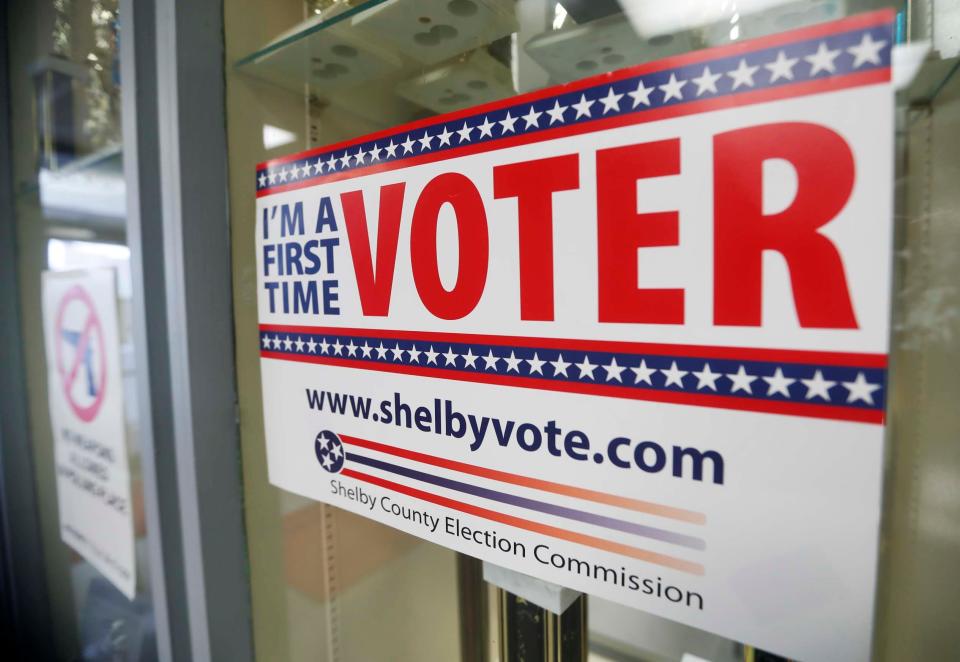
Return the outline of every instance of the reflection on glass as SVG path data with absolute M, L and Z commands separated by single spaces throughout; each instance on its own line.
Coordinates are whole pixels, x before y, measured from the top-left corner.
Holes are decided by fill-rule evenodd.
M 60 660 L 146 662 L 157 658 L 149 581 L 139 455 L 135 365 L 131 326 L 130 252 L 126 245 L 126 191 L 123 172 L 120 120 L 120 75 L 117 42 L 119 27 L 118 0 L 49 0 L 42 2 L 16 1 L 8 4 L 13 150 L 24 347 L 39 516 L 52 613 L 49 628 Z M 44 350 L 40 282 L 43 270 L 71 271 L 107 267 L 116 271 L 122 385 L 138 582 L 135 598 L 130 601 L 88 562 L 60 540 L 54 444 L 47 394 L 47 366 Z

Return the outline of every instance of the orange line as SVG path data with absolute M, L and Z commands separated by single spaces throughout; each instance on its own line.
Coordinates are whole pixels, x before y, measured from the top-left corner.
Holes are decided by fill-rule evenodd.
M 649 514 L 697 524 L 704 524 L 707 520 L 703 513 L 688 510 L 641 500 L 633 499 L 587 489 L 574 487 L 558 483 L 472 465 L 395 447 L 355 437 L 340 434 L 341 439 L 345 442 L 359 447 L 381 452 L 432 465 L 499 481 L 619 507 Z
M 548 525 L 541 524 L 458 501 L 349 469 L 343 469 L 342 475 L 376 485 L 423 500 L 487 519 L 548 536 L 607 551 L 692 574 L 703 575 L 705 570 L 701 564 L 607 540 L 588 535 L 576 533 Z

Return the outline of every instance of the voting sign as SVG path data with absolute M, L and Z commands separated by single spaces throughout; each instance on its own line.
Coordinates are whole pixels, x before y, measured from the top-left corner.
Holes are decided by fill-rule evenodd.
M 892 12 L 880 12 L 650 63 L 418 122 L 261 164 L 256 171 L 259 333 L 269 476 L 274 484 L 502 566 L 792 657 L 847 660 L 869 658 L 879 526 L 888 349 L 893 177 Z
M 48 378 L 48 396 L 53 438 L 61 539 L 96 568 L 128 597 L 133 598 L 136 588 L 134 539 L 119 342 L 115 273 L 111 268 L 43 273 L 43 309 Z

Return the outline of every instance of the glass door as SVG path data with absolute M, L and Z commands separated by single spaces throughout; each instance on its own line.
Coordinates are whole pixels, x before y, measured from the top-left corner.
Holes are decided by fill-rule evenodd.
M 921 188 L 957 164 L 955 158 L 923 140 L 919 132 L 956 139 L 956 68 L 950 38 L 931 33 L 916 18 L 918 9 L 883 0 L 795 2 L 585 2 L 542 0 L 411 0 L 407 1 L 291 0 L 262 4 L 225 0 L 225 9 L 232 244 L 240 417 L 256 655 L 263 660 L 455 659 L 734 660 L 778 659 L 751 646 L 593 596 L 583 597 L 560 617 L 511 591 L 485 581 L 478 561 L 353 514 L 273 487 L 268 478 L 258 330 L 255 191 L 306 176 L 305 171 L 263 172 L 259 184 L 251 177 L 260 164 L 284 155 L 343 142 L 415 122 L 637 65 L 750 40 L 885 8 L 894 9 L 898 44 L 933 38 L 934 49 L 913 86 L 898 95 L 898 228 L 901 289 L 897 296 L 895 353 L 906 363 L 956 347 L 955 339 L 929 337 L 920 301 L 936 292 L 945 299 L 927 302 L 940 315 L 956 306 L 956 291 L 939 268 L 927 269 L 943 251 L 927 243 L 936 234 L 956 244 L 955 226 L 932 228 L 929 205 L 955 216 L 955 201 L 922 199 Z M 894 536 L 884 543 L 893 556 L 883 559 L 875 649 L 877 656 L 895 660 L 904 640 L 899 624 L 909 617 L 885 591 L 895 591 L 911 575 L 901 564 L 911 555 Z M 900 504 L 919 488 L 895 461 L 892 471 L 890 532 L 902 532 L 905 522 Z M 560 124 L 591 109 L 559 105 L 516 122 Z M 905 391 L 892 388 L 890 406 L 908 429 L 918 424 Z M 717 76 L 706 70 L 700 79 L 688 82 L 690 95 L 716 92 Z M 898 427 L 891 444 L 895 450 L 911 446 Z M 792 76 L 791 63 L 779 62 L 771 75 Z M 601 114 L 618 104 L 619 98 L 593 102 Z M 901 366 L 903 383 L 921 377 Z M 925 3 L 922 12 L 937 12 L 938 3 Z M 461 144 L 474 131 L 465 122 Z M 632 105 L 643 101 L 643 90 L 637 90 Z M 925 466 L 936 452 L 917 460 Z M 753 74 L 741 71 L 741 84 Z
M 158 659 L 147 550 L 136 390 L 138 377 L 131 321 L 134 294 L 130 276 L 130 253 L 126 241 L 126 196 L 121 129 L 119 41 L 121 26 L 117 0 L 14 2 L 7 5 L 13 184 L 21 329 L 36 500 L 51 621 L 43 624 L 57 660 L 145 661 Z

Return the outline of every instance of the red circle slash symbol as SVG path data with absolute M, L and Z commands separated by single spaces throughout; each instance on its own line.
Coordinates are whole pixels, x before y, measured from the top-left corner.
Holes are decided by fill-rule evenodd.
M 107 383 L 106 358 L 103 330 L 92 299 L 87 291 L 81 285 L 75 285 L 65 293 L 57 311 L 55 335 L 57 366 L 65 396 L 72 410 L 81 421 L 90 422 L 96 417 L 104 400 Z M 65 319 L 68 308 L 75 303 L 71 310 L 71 328 L 65 327 Z M 72 358 L 65 362 L 64 344 L 73 351 Z M 75 384 L 82 371 L 86 382 Z M 92 347 L 92 338 L 96 338 L 96 347 Z M 79 326 L 72 326 L 79 320 Z

